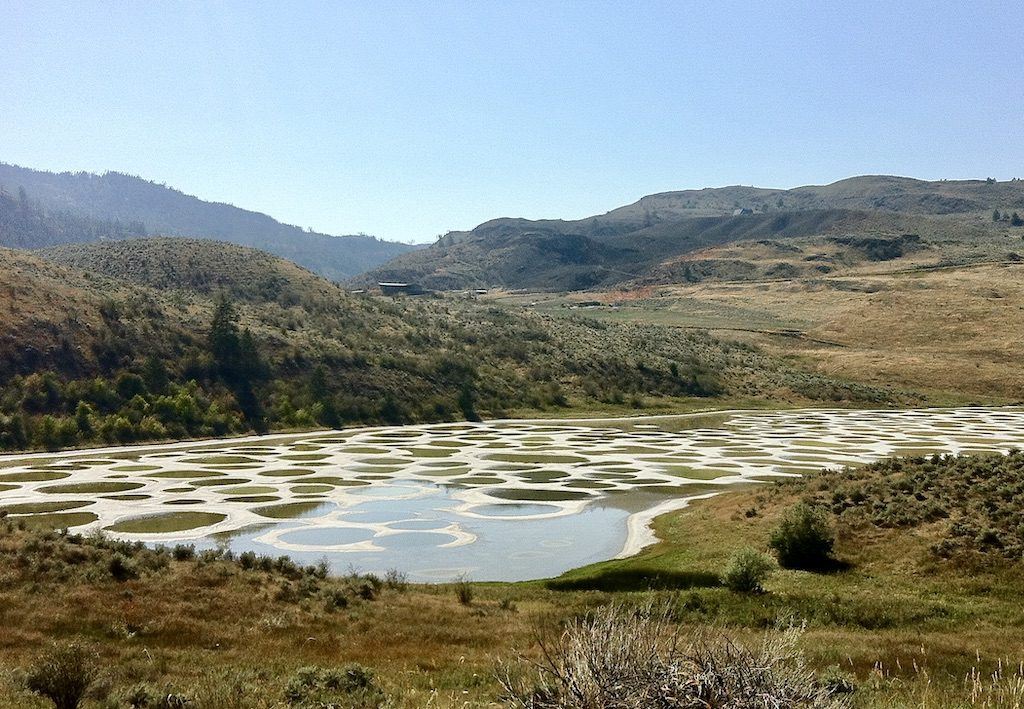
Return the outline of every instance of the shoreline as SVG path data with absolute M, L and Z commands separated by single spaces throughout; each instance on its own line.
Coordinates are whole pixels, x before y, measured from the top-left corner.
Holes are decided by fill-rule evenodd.
M 770 413 L 760 409 L 713 409 L 670 414 L 586 417 L 570 419 L 496 419 L 483 422 L 443 422 L 394 426 L 365 426 L 346 429 L 305 431 L 282 434 L 265 434 L 216 439 L 205 439 L 148 444 L 139 444 L 0 456 L 0 468 L 42 460 L 57 461 L 73 458 L 131 457 L 157 454 L 162 452 L 205 451 L 254 445 L 279 445 L 299 441 L 314 441 L 333 437 L 348 438 L 367 433 L 404 430 L 471 429 L 475 426 L 528 424 L 540 426 L 584 426 L 596 424 L 617 429 L 613 424 L 633 424 L 652 421 L 697 419 L 713 416 L 727 417 L 710 428 L 727 429 L 734 418 L 746 415 Z M 721 489 L 657 501 L 651 507 L 628 514 L 619 551 L 599 561 L 611 561 L 629 558 L 662 541 L 654 530 L 654 522 L 659 517 L 688 507 L 692 502 L 711 498 L 726 492 L 727 484 Z M 779 410 L 770 412 L 789 415 L 835 413 L 885 414 L 896 411 L 911 414 L 915 412 L 999 411 L 1020 412 L 1019 405 L 1001 406 L 925 407 L 893 410 L 886 408 L 873 409 L 813 408 Z M 168 543 L 183 536 L 180 532 L 154 533 L 146 542 Z M 554 576 L 518 579 L 520 583 L 558 577 L 581 567 L 571 566 Z M 284 545 L 289 551 L 308 551 L 301 545 Z M 210 529 L 204 529 L 191 539 L 208 536 Z M 567 515 L 579 512 L 583 505 L 573 510 L 566 510 Z M 226 519 L 217 524 L 226 525 L 230 520 Z
M 454 425 L 497 424 L 556 424 L 571 425 L 575 423 L 587 424 L 603 422 L 632 422 L 652 420 L 696 418 L 717 415 L 738 415 L 762 413 L 839 412 L 875 413 L 920 411 L 925 412 L 982 409 L 1020 409 L 1022 404 L 980 405 L 889 408 L 806 407 L 771 409 L 750 408 L 708 409 L 665 414 L 641 414 L 630 416 L 611 416 L 552 418 L 512 418 L 486 419 L 479 422 L 471 422 L 463 420 L 439 422 L 365 426 L 336 429 L 312 429 L 304 431 L 255 434 L 217 438 L 204 438 L 96 447 L 62 449 L 57 451 L 33 451 L 0 453 L 0 467 L 41 459 L 61 459 L 74 456 L 93 457 L 107 455 L 144 454 L 189 449 L 243 445 L 258 443 L 289 442 L 306 437 L 337 436 L 413 427 L 430 429 Z

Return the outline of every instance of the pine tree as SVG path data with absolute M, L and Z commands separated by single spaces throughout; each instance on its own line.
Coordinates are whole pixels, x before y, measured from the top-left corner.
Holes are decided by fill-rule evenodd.
M 163 393 L 169 382 L 169 378 L 168 373 L 164 364 L 159 358 L 151 354 L 146 359 L 143 369 L 143 378 L 149 392 L 155 394 L 159 394 Z
M 259 432 L 266 430 L 267 425 L 261 404 L 252 386 L 266 374 L 253 335 L 247 328 L 239 334 L 236 312 L 233 305 L 227 297 L 222 296 L 218 301 L 215 309 L 208 342 L 210 351 L 216 363 L 218 376 L 231 388 L 239 407 L 249 424 Z

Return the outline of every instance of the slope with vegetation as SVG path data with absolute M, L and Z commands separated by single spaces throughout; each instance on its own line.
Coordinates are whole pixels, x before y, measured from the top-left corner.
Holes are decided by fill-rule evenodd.
M 574 221 L 509 219 L 491 220 L 468 232 L 452 232 L 427 249 L 402 255 L 354 281 L 360 284 L 380 280 L 414 281 L 424 286 L 442 289 L 497 286 L 512 289 L 569 291 L 633 283 L 691 282 L 712 279 L 791 277 L 832 271 L 839 267 L 897 259 L 909 253 L 925 251 L 932 260 L 956 259 L 982 241 L 988 257 L 1020 247 L 1019 242 L 1008 249 L 1004 237 L 1015 229 L 1009 210 L 1024 204 L 1024 182 L 955 181 L 929 182 L 900 178 L 866 176 L 826 185 L 783 190 L 736 187 L 657 194 L 602 215 Z M 779 246 L 769 267 L 750 257 L 721 258 L 713 251 L 734 245 L 753 246 L 767 241 Z M 993 210 L 1002 210 L 999 221 L 991 218 Z
M 594 565 L 552 580 L 517 584 L 409 585 L 400 574 L 325 578 L 321 570 L 254 555 L 145 547 L 28 529 L 0 519 L 0 618 L 5 628 L 0 655 L 0 693 L 13 707 L 38 707 L 56 679 L 74 675 L 87 690 L 85 706 L 157 706 L 168 697 L 187 706 L 536 707 L 587 709 L 597 706 L 716 706 L 731 709 L 753 706 L 949 707 L 966 706 L 1015 707 L 1024 699 L 1019 661 L 1024 654 L 1019 532 L 1016 505 L 1001 511 L 1020 485 L 1024 455 L 901 459 L 731 492 L 661 517 L 655 522 L 661 542 L 636 557 Z M 755 585 L 735 585 L 732 565 L 779 556 L 761 569 Z
M 88 173 L 51 173 L 0 163 L 0 189 L 11 195 L 23 194 L 34 210 L 42 213 L 43 219 L 66 225 L 56 233 L 61 239 L 56 241 L 52 232 L 40 233 L 32 229 L 12 237 L 0 227 L 0 245 L 29 248 L 95 240 L 99 237 L 123 238 L 123 228 L 96 234 L 95 223 L 123 224 L 155 234 L 215 239 L 259 248 L 304 265 L 331 279 L 341 280 L 373 267 L 415 247 L 404 244 L 384 241 L 366 235 L 332 236 L 281 223 L 266 215 L 225 204 L 204 201 L 167 186 L 116 172 L 99 175 Z M 0 226 L 6 219 L 8 205 L 0 200 Z
M 61 244 L 97 241 L 105 239 L 137 238 L 146 235 L 146 227 L 140 222 L 123 223 L 117 220 L 106 220 L 77 217 L 65 212 L 46 212 L 30 199 L 22 188 L 16 196 L 0 189 L 0 245 L 15 248 L 38 248 Z
M 0 266 L 12 277 L 0 292 L 2 390 L 0 394 L 0 442 L 6 449 L 217 435 L 239 432 L 379 422 L 395 423 L 500 416 L 523 411 L 609 410 L 686 407 L 709 399 L 879 403 L 909 396 L 803 371 L 748 346 L 731 344 L 700 333 L 667 332 L 654 326 L 603 324 L 580 318 L 553 318 L 485 306 L 458 298 L 393 299 L 354 295 L 295 265 L 250 249 L 200 240 L 147 239 L 61 248 L 44 252 L 52 262 L 15 251 L 0 251 Z

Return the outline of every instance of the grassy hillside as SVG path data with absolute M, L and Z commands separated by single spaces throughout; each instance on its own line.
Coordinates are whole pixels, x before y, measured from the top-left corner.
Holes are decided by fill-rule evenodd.
M 338 294 L 338 289 L 308 270 L 263 251 L 227 243 L 193 239 L 164 237 L 129 241 L 61 246 L 39 251 L 38 255 L 47 260 L 79 270 L 105 274 L 122 281 L 163 290 L 209 295 L 225 293 L 238 300 L 257 301 L 273 301 L 296 304 L 305 299 L 312 301 L 321 300 Z
M 990 182 L 986 180 L 954 180 L 928 181 L 896 176 L 868 175 L 849 178 L 826 185 L 812 185 L 785 190 L 736 186 L 667 192 L 644 197 L 633 204 L 608 212 L 602 219 L 639 223 L 646 219 L 671 220 L 683 216 L 707 216 L 731 214 L 735 209 L 744 208 L 758 212 L 829 209 L 876 210 L 918 214 L 990 213 L 994 209 L 1024 211 L 1024 185 L 1019 181 Z
M 660 222 L 633 231 L 592 236 L 563 231 L 571 225 L 534 226 L 524 231 L 486 228 L 459 238 L 443 239 L 429 249 L 404 255 L 357 279 L 361 284 L 382 280 L 413 281 L 434 288 L 447 288 L 499 286 L 514 289 L 551 290 L 576 290 L 611 285 L 645 278 L 667 259 L 713 246 L 757 237 L 783 239 L 855 229 L 858 224 L 871 218 L 869 214 L 833 210 L 807 212 L 688 218 L 677 221 Z
M 201 241 L 147 239 L 62 248 L 45 252 L 54 262 L 18 251 L 0 251 L 0 266 L 11 277 L 0 293 L 2 390 L 0 394 L 0 440 L 5 448 L 52 447 L 95 441 L 126 441 L 363 422 L 401 422 L 496 416 L 528 411 L 659 409 L 687 407 L 710 399 L 779 401 L 883 402 L 911 396 L 803 371 L 747 346 L 729 344 L 701 333 L 667 332 L 655 326 L 603 324 L 580 318 L 555 318 L 494 308 L 457 298 L 390 299 L 354 295 L 294 265 L 250 249 Z
M 91 697 L 85 706 L 152 706 L 166 695 L 201 706 L 267 707 L 319 701 L 366 707 L 460 707 L 511 706 L 497 679 L 509 670 L 528 681 L 534 670 L 523 667 L 518 655 L 544 662 L 538 642 L 545 639 L 549 659 L 565 659 L 557 634 L 572 623 L 603 616 L 600 609 L 614 603 L 642 634 L 646 607 L 667 608 L 663 630 L 677 633 L 684 647 L 723 632 L 737 644 L 756 647 L 778 619 L 806 626 L 797 646 L 811 679 L 847 707 L 1015 707 L 1021 702 L 1022 609 L 1018 507 L 1004 503 L 1021 485 L 1022 455 L 904 459 L 730 492 L 657 519 L 660 543 L 636 557 L 594 565 L 552 580 L 518 584 L 407 585 L 400 576 L 325 578 L 319 570 L 247 554 L 237 558 L 182 547 L 154 551 L 143 547 L 23 529 L 0 519 L 1 616 L 6 632 L 0 657 L 0 692 L 10 707 L 44 707 L 45 703 L 26 689 L 26 678 L 37 675 L 52 642 L 77 644 L 94 672 Z M 733 591 L 721 581 L 738 549 L 774 554 L 771 541 L 800 504 L 810 505 L 833 539 L 832 561 L 824 572 L 773 567 L 756 592 Z M 322 686 L 307 666 L 359 677 Z M 595 661 L 610 655 L 618 634 L 591 648 Z M 717 671 L 739 668 L 744 654 L 736 647 Z M 585 664 L 579 655 L 565 667 L 573 674 Z
M 705 267 L 720 276 L 730 264 L 739 264 L 747 275 L 741 280 L 705 280 L 670 286 L 652 286 L 573 294 L 495 294 L 493 302 L 556 316 L 572 316 L 581 301 L 602 304 L 585 310 L 588 316 L 602 321 L 645 323 L 690 330 L 700 329 L 725 338 L 749 342 L 777 356 L 790 358 L 818 371 L 859 381 L 930 393 L 943 402 L 1016 402 L 1024 399 L 1024 344 L 1016 335 L 1024 326 L 1024 289 L 1021 278 L 1024 263 L 1012 248 L 1023 250 L 1020 236 L 996 234 L 992 238 L 947 246 L 948 257 L 936 246 L 941 240 L 922 236 L 923 244 L 901 257 L 886 261 L 846 261 L 848 245 L 804 241 L 737 244 L 703 252 L 693 258 L 668 265 L 680 272 Z M 789 277 L 777 277 L 781 268 L 787 269 Z
M 29 198 L 54 219 L 82 217 L 88 220 L 143 225 L 148 233 L 213 239 L 256 247 L 306 266 L 330 279 L 341 280 L 371 268 L 413 248 L 408 245 L 383 241 L 367 236 L 333 236 L 307 231 L 296 226 L 281 224 L 267 215 L 220 203 L 207 202 L 166 186 L 114 171 L 99 175 L 87 173 L 51 173 L 0 163 L 0 187 L 15 196 L 23 189 Z M 93 241 L 85 230 L 69 234 L 61 242 L 33 238 L 31 233 L 3 239 L 0 244 L 30 248 L 70 242 Z
M 840 266 L 897 258 L 906 250 L 894 254 L 885 242 L 915 234 L 941 258 L 954 258 L 980 241 L 987 243 L 1006 231 L 1024 232 L 1010 223 L 1011 214 L 1024 209 L 1024 182 L 991 183 L 984 181 L 931 182 L 889 177 L 859 177 L 825 186 L 778 190 L 736 187 L 656 194 L 603 215 L 575 221 L 506 219 L 491 220 L 471 231 L 450 233 L 428 249 L 402 255 L 356 280 L 364 285 L 379 280 L 411 281 L 437 289 L 498 286 L 511 289 L 566 291 L 605 287 L 633 282 L 664 283 L 794 276 L 821 269 L 811 253 L 774 254 L 777 268 L 771 271 L 755 259 L 726 259 L 714 264 L 705 251 L 723 246 L 780 242 L 785 250 L 792 241 L 803 239 L 802 247 L 847 245 Z M 995 209 L 1007 220 L 992 221 Z M 838 264 L 824 263 L 830 271 Z

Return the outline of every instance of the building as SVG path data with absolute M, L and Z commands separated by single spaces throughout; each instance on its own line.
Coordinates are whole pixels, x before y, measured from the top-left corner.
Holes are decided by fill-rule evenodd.
M 378 282 L 377 285 L 383 295 L 422 295 L 431 292 L 415 283 L 399 282 Z

